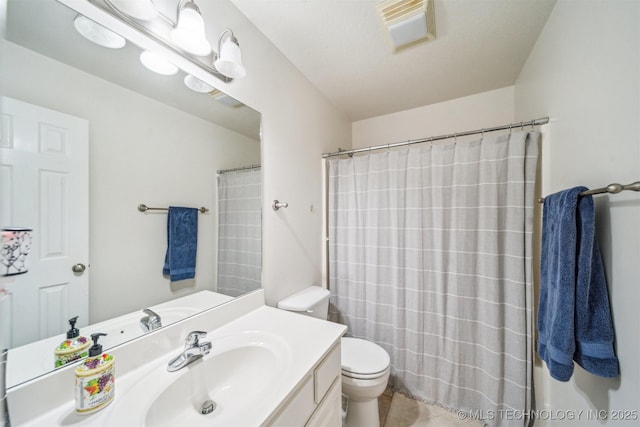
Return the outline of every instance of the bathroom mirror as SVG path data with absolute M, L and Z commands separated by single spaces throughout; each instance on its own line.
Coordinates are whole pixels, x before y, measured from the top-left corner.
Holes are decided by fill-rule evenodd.
M 76 261 L 87 265 L 84 274 L 88 276 L 87 316 L 78 319 L 81 335 L 93 324 L 134 313 L 144 316 L 142 310 L 207 291 L 227 294 L 206 301 L 203 310 L 250 290 L 222 291 L 216 289 L 218 257 L 218 171 L 260 164 L 260 113 L 217 90 L 207 93 L 197 93 L 184 86 L 185 73 L 181 71 L 172 76 L 162 76 L 145 69 L 139 61 L 140 49 L 129 42 L 121 49 L 110 49 L 99 46 L 82 37 L 73 27 L 77 13 L 54 0 L 9 0 L 7 10 L 7 34 L 2 46 L 3 95 L 22 102 L 85 120 L 88 129 L 89 233 L 89 253 L 86 259 Z M 138 211 L 139 204 L 161 208 L 172 206 L 205 207 L 209 211 L 198 214 L 198 250 L 195 279 L 171 282 L 162 273 L 167 243 L 167 212 L 162 210 Z M 20 307 L 25 319 L 33 318 L 38 325 L 14 325 L 13 341 L 21 346 L 28 342 L 16 332 L 28 327 L 39 331 L 41 340 L 69 329 L 66 320 L 77 314 L 53 291 L 33 301 L 33 309 L 47 305 L 51 322 L 30 314 L 26 305 Z M 18 279 L 25 283 L 35 279 L 32 270 Z M 257 256 L 253 267 L 259 274 L 262 260 Z M 45 351 L 53 369 L 53 347 Z M 10 352 L 8 370 L 12 369 Z M 121 339 L 130 339 L 124 332 Z

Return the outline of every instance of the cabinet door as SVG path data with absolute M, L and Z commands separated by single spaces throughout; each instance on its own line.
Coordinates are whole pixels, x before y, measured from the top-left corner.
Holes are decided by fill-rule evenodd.
M 306 427 L 340 427 L 342 424 L 342 406 L 341 383 L 341 378 L 339 377 L 335 379 L 333 384 L 316 410 L 306 425 Z

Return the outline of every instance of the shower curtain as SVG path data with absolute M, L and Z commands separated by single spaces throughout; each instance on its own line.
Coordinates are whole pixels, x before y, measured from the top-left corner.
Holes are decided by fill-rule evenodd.
M 482 419 L 490 425 L 527 425 L 531 398 L 532 354 L 532 287 L 531 252 L 534 183 L 539 133 L 516 132 L 469 142 L 452 141 L 441 144 L 418 144 L 399 149 L 357 157 L 329 160 L 329 259 L 332 319 L 346 324 L 350 335 L 371 340 L 385 348 L 391 357 L 392 382 L 395 388 L 417 398 Z
M 232 296 L 237 296 L 261 287 L 261 259 L 262 255 L 261 228 L 261 169 L 253 169 L 218 174 L 218 269 L 217 292 Z

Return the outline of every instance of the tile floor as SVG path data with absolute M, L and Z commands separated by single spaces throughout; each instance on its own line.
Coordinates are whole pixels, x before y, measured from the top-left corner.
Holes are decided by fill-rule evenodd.
M 379 398 L 379 404 L 380 426 L 386 427 L 482 427 L 482 423 L 476 420 L 465 419 L 461 419 L 455 414 L 435 405 L 431 405 L 411 399 L 400 393 L 395 393 L 388 388 L 383 395 Z

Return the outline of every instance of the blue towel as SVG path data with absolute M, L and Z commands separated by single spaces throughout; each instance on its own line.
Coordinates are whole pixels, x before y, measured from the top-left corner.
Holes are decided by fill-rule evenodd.
M 177 281 L 194 278 L 195 273 L 197 242 L 197 232 L 198 210 L 195 208 L 169 207 L 167 223 L 167 250 L 163 270 L 163 274 L 170 277 L 170 281 Z
M 614 334 L 609 304 L 607 286 L 600 254 L 595 235 L 595 214 L 592 196 L 578 197 L 585 187 L 576 187 L 545 197 L 543 218 L 541 265 L 541 286 L 538 313 L 538 354 L 545 362 L 552 377 L 561 381 L 568 381 L 572 375 L 575 361 L 587 371 L 600 376 L 613 377 L 618 375 L 618 361 L 613 348 Z

